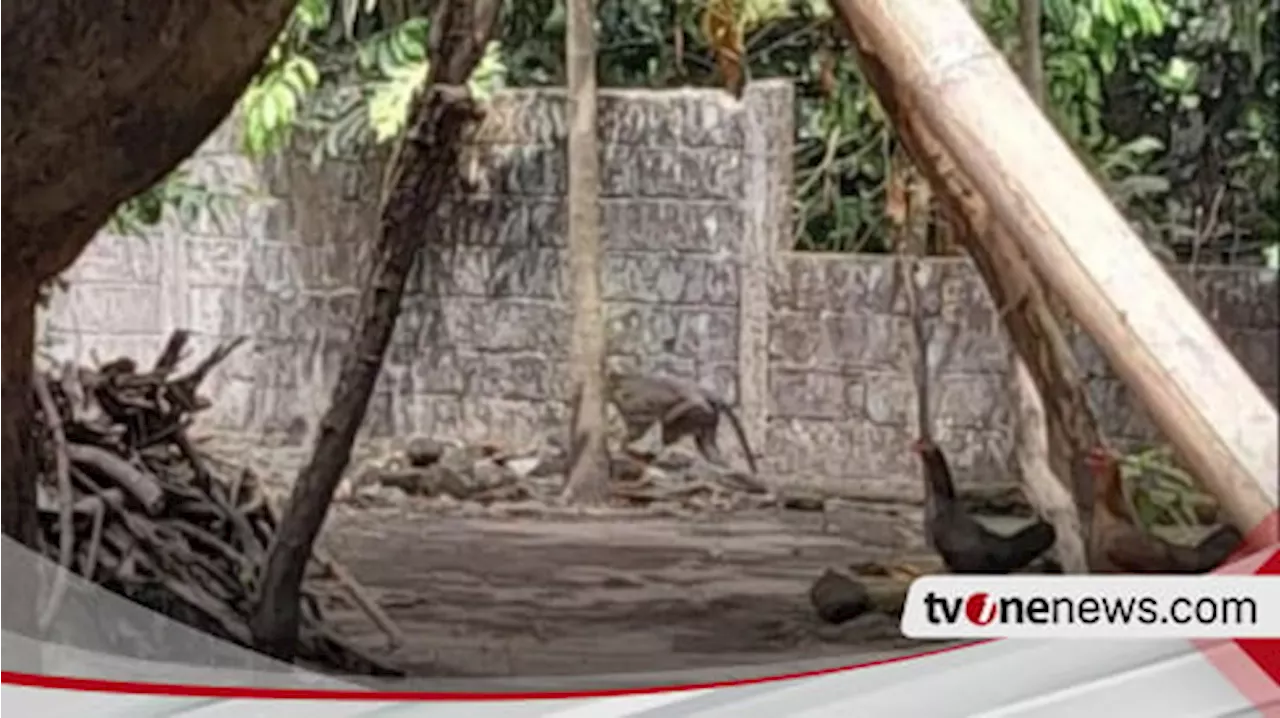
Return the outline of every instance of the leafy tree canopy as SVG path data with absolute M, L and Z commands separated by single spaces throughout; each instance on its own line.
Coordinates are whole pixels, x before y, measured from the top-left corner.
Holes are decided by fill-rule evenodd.
M 1280 4 L 1266 0 L 1045 0 L 1043 34 L 1048 113 L 1153 248 L 1172 260 L 1214 262 L 1276 262 L 1280 257 L 1280 117 L 1280 58 L 1263 48 L 1280 46 Z M 882 251 L 887 247 L 884 192 L 892 134 L 858 71 L 839 26 L 822 0 L 600 0 L 600 85 L 622 87 L 721 86 L 724 56 L 734 58 L 747 77 L 790 77 L 796 82 L 795 233 L 797 248 L 830 251 Z M 314 162 L 361 152 L 395 138 L 404 127 L 409 98 L 426 76 L 427 3 L 421 0 L 301 0 L 264 67 L 240 101 L 244 152 L 257 157 L 279 151 L 302 132 Z M 472 91 L 484 95 L 504 86 L 564 85 L 564 0 L 508 0 L 498 36 L 472 79 Z M 115 227 L 132 232 L 157 221 L 166 206 L 190 214 L 218 199 L 217 193 L 179 174 L 122 206 Z M 1017 58 L 1017 0 L 974 0 L 973 11 L 998 47 Z

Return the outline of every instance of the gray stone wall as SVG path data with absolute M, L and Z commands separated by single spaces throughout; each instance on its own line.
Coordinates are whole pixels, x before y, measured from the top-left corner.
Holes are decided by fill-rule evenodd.
M 782 482 L 874 503 L 916 502 L 923 498 L 911 454 L 903 449 L 915 434 L 916 412 L 911 330 L 892 262 L 882 257 L 786 253 L 773 272 L 769 359 L 770 393 L 768 451 L 771 471 Z M 931 259 L 922 264 L 920 300 L 929 339 L 930 413 L 939 443 L 948 451 L 960 484 L 1012 481 L 1013 403 L 1010 382 L 1009 346 L 995 308 L 981 280 L 967 260 Z M 1172 273 L 1273 403 L 1277 396 L 1280 312 L 1275 272 L 1253 268 L 1206 267 L 1194 270 L 1180 266 Z M 1095 408 L 1106 433 L 1123 445 L 1136 446 L 1160 440 L 1154 426 L 1111 370 L 1093 340 L 1074 327 L 1071 338 Z
M 762 335 L 768 307 L 764 285 L 746 287 L 743 266 L 765 255 L 781 204 L 780 196 L 768 208 L 762 200 L 767 190 L 746 178 L 767 176 L 767 164 L 787 152 L 790 124 L 788 87 L 782 85 L 755 85 L 741 103 L 714 92 L 605 92 L 599 108 L 601 153 L 601 223 L 604 239 L 604 292 L 610 364 L 661 371 L 702 381 L 736 402 L 740 394 L 744 331 Z M 393 397 L 413 396 L 412 427 L 447 437 L 521 444 L 535 440 L 564 422 L 570 323 L 566 252 L 566 98 L 558 92 L 512 92 L 498 97 L 464 159 L 469 187 L 445 208 L 438 252 L 429 252 L 413 288 L 394 356 L 402 354 L 414 368 L 392 361 L 387 375 L 402 377 L 390 392 Z
M 601 98 L 602 218 L 610 362 L 696 378 L 736 403 L 768 477 L 779 486 L 846 497 L 859 523 L 884 525 L 885 543 L 899 541 L 922 495 L 906 445 L 915 423 L 909 328 L 891 264 L 882 257 L 792 253 L 789 249 L 793 97 L 786 82 L 750 84 L 741 102 L 716 91 L 605 91 Z M 85 360 L 125 353 L 150 360 L 173 328 L 192 328 L 201 347 L 243 333 L 253 340 L 213 377 L 208 391 L 217 399 L 203 426 L 275 445 L 303 445 L 326 404 L 341 350 L 348 343 L 366 260 L 360 249 L 376 226 L 379 158 L 313 167 L 302 155 L 255 164 L 236 153 L 233 126 L 218 132 L 187 165 L 196 176 L 241 193 L 219 220 L 184 228 L 170 221 L 146 239 L 102 235 L 74 266 L 70 291 L 57 296 L 45 319 L 41 340 L 49 356 Z M 562 92 L 520 91 L 500 94 L 464 154 L 465 188 L 448 202 L 412 280 L 400 322 L 364 427 L 366 437 L 420 434 L 521 446 L 563 426 L 570 319 L 565 254 L 565 101 Z M 921 298 L 931 328 L 932 419 L 962 484 L 1010 482 L 1011 415 L 1006 342 L 985 288 L 964 260 L 931 260 Z M 1176 273 L 1227 343 L 1274 400 L 1280 325 L 1274 271 L 1204 267 Z M 1099 413 L 1109 432 L 1130 442 L 1152 439 L 1152 429 L 1085 336 L 1076 341 Z

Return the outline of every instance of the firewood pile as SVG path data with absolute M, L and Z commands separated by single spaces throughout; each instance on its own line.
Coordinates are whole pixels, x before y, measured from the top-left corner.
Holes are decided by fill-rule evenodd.
M 42 465 L 37 497 L 46 555 L 70 571 L 187 625 L 251 648 L 253 643 L 248 623 L 258 573 L 280 517 L 275 503 L 252 473 L 216 463 L 195 449 L 186 433 L 194 415 L 211 404 L 196 391 L 212 369 L 234 351 L 243 339 L 219 346 L 186 373 L 177 372 L 190 336 L 176 331 L 151 370 L 140 370 L 132 359 L 121 358 L 94 369 L 66 364 L 54 372 L 38 372 L 35 381 Z M 394 644 L 399 637 L 394 627 L 343 568 L 324 555 L 314 556 L 305 585 L 298 661 L 346 673 L 397 675 L 398 671 L 338 637 L 327 626 L 319 608 L 328 593 L 341 588 L 377 622 Z M 67 588 L 67 572 L 59 570 L 40 614 L 41 627 L 47 627 L 56 617 Z

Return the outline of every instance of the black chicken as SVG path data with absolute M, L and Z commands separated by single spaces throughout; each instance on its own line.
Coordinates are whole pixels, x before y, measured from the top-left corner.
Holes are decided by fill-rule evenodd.
M 1005 574 L 1024 568 L 1053 545 L 1056 539 L 1056 532 L 1050 524 L 1040 520 L 1010 536 L 1002 536 L 988 529 L 963 511 L 957 502 L 954 485 L 946 459 L 939 448 L 928 439 L 920 439 L 913 445 L 923 463 L 926 480 L 926 535 L 932 546 L 937 550 L 952 573 L 979 574 Z

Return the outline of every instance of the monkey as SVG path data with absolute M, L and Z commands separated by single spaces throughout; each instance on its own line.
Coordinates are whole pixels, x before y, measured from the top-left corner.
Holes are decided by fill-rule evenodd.
M 738 417 L 725 400 L 694 382 L 667 376 L 618 371 L 610 371 L 606 378 L 606 399 L 616 407 L 626 426 L 626 443 L 631 444 L 643 437 L 655 423 L 661 425 L 661 442 L 664 447 L 670 446 L 685 436 L 692 436 L 700 453 L 708 460 L 723 467 L 728 467 L 717 446 L 717 435 L 721 415 L 727 416 L 740 442 L 752 474 L 758 473 L 754 456 Z

